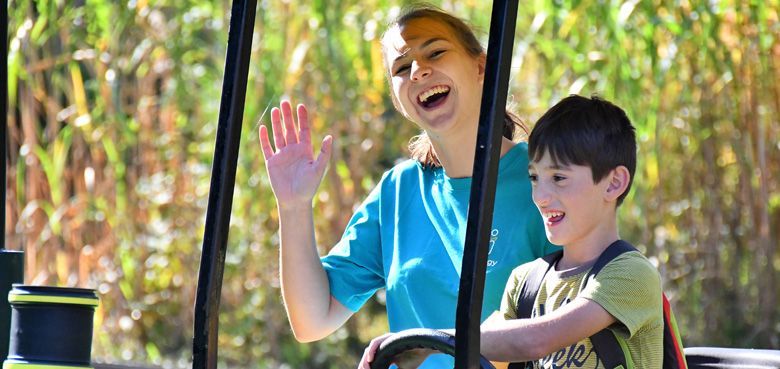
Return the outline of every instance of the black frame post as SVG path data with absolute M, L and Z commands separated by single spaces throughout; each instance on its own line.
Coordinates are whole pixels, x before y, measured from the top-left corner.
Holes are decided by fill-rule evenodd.
M 8 25 L 9 18 L 8 13 L 8 0 L 1 0 L 0 4 L 3 7 L 0 10 L 0 38 L 2 41 L 2 54 L 1 70 L 3 71 L 0 82 L 1 86 L 0 99 L 0 111 L 2 114 L 0 132 L 0 144 L 2 144 L 2 163 L 0 163 L 0 178 L 4 179 L 3 185 L 0 191 L 0 198 L 2 198 L 3 207 L 0 213 L 0 224 L 3 228 L 3 236 L 0 240 L 0 250 L 5 250 L 5 224 L 6 216 L 5 212 L 6 190 L 7 180 L 6 173 L 7 163 L 6 165 L 7 149 L 7 120 L 8 98 Z
M 231 15 L 225 68 L 208 205 L 195 305 L 193 351 L 193 369 L 213 369 L 217 368 L 219 308 L 227 243 L 231 213 L 236 170 L 245 100 L 257 0 L 238 0 L 233 2 Z
M 479 124 L 468 215 L 456 318 L 456 342 L 455 369 L 479 369 L 480 328 L 481 316 L 489 238 L 491 230 L 498 168 L 500 157 L 505 110 L 518 6 L 518 0 L 495 0 L 493 5 Z

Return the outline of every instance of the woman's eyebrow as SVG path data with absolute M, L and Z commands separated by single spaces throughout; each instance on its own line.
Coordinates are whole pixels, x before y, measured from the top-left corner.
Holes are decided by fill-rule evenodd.
M 447 39 L 440 37 L 436 37 L 429 39 L 422 43 L 420 47 L 420 48 L 424 48 L 437 41 L 447 41 Z
M 407 49 L 401 52 L 400 53 L 393 61 L 393 63 L 395 63 L 402 59 L 406 57 L 411 50 L 411 48 L 407 48 Z
M 425 41 L 417 48 L 422 49 L 423 49 L 427 47 L 433 43 L 439 41 L 443 41 L 448 42 L 448 40 L 444 38 L 440 37 L 435 37 Z M 407 55 L 411 50 L 411 48 L 408 48 L 399 54 L 393 61 L 394 63 L 406 57 Z

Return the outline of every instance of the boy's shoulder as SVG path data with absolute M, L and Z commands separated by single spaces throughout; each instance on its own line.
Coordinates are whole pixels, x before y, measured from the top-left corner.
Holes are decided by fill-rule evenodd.
M 606 273 L 609 274 L 615 273 L 620 274 L 624 273 L 629 274 L 635 274 L 643 276 L 654 275 L 660 275 L 655 265 L 641 252 L 637 250 L 626 252 L 616 257 L 604 266 L 602 270 L 598 274 Z
M 596 295 L 603 294 L 611 296 L 619 295 L 624 296 L 644 295 L 649 297 L 648 301 L 661 302 L 661 277 L 655 265 L 639 251 L 630 251 L 619 255 L 608 263 L 594 276 L 592 281 L 584 289 Z

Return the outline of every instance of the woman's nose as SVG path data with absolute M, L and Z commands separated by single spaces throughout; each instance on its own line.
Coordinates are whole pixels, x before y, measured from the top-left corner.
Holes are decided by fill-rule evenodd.
M 414 61 L 411 66 L 412 70 L 411 71 L 412 81 L 418 81 L 425 78 L 429 76 L 431 72 L 430 68 L 427 65 Z

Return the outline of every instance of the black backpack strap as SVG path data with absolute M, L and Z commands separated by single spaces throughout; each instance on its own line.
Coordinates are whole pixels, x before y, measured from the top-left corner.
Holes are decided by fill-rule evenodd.
M 595 351 L 599 358 L 606 368 L 610 369 L 617 368 L 628 368 L 627 364 L 626 355 L 616 337 L 609 329 L 603 329 L 590 337 L 591 342 Z M 582 291 L 589 280 L 593 279 L 600 270 L 606 265 L 620 255 L 626 252 L 637 251 L 632 245 L 622 240 L 619 240 L 614 242 L 606 249 L 602 253 L 586 276 L 581 286 L 580 291 Z
M 560 250 L 544 257 L 535 260 L 530 268 L 521 288 L 516 305 L 517 308 L 516 313 L 518 319 L 531 318 L 534 302 L 546 274 L 562 256 L 564 251 Z M 527 362 L 509 363 L 508 369 L 516 369 L 531 368 L 533 363 Z
M 534 261 L 525 279 L 518 297 L 517 305 L 517 319 L 530 318 L 532 313 L 534 302 L 546 274 L 563 255 L 563 251 L 559 250 Z

